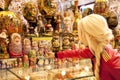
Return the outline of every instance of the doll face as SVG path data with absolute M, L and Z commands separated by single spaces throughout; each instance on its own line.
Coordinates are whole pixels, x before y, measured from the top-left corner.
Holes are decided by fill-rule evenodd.
M 69 25 L 71 22 L 71 18 L 69 17 L 65 17 L 64 19 L 64 23 L 65 25 Z
M 31 43 L 29 39 L 25 39 L 24 42 L 25 47 L 26 46 L 30 46 Z
M 32 46 L 37 47 L 38 46 L 37 41 L 33 41 L 32 44 Z
M 13 33 L 11 37 L 11 42 L 15 44 L 21 44 L 21 38 L 20 34 L 16 33 Z
M 20 44 L 21 42 L 21 41 L 20 37 L 16 36 L 14 38 L 15 44 Z

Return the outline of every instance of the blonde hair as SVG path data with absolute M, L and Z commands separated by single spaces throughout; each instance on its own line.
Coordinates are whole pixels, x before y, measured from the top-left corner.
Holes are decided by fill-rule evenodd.
M 79 37 L 82 42 L 87 46 L 88 46 L 91 51 L 96 58 L 95 71 L 95 76 L 97 80 L 101 79 L 99 77 L 99 71 L 100 73 L 99 69 L 100 65 L 100 60 L 101 54 L 104 48 L 110 41 L 113 37 L 112 30 L 108 28 L 107 22 L 105 18 L 97 14 L 91 14 L 87 16 L 80 20 L 78 30 Z

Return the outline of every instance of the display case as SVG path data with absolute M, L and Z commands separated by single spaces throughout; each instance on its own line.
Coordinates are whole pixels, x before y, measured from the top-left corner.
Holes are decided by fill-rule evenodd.
M 0 69 L 0 80 L 14 80 L 12 79 L 17 80 L 95 80 L 94 77 L 93 68 L 92 63 L 90 59 L 80 59 L 72 61 L 71 59 L 67 60 L 61 60 L 49 58 L 49 59 L 46 58 L 46 59 L 40 58 L 43 59 L 43 65 L 36 64 L 36 68 L 33 70 L 32 68 L 28 67 L 29 68 L 21 67 L 15 67 L 15 63 L 17 59 L 0 59 L 0 62 L 3 63 L 5 63 L 5 65 L 3 64 L 2 65 Z M 48 59 L 48 61 L 47 65 L 46 63 Z M 51 59 L 51 62 L 49 62 L 50 61 Z M 41 63 L 41 60 L 40 61 Z

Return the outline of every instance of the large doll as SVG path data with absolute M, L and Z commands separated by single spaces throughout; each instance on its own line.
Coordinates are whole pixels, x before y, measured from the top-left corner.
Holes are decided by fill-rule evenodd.
M 17 33 L 13 33 L 11 36 L 11 41 L 9 45 L 9 51 L 10 57 L 17 58 L 15 57 L 19 58 L 17 57 L 22 57 L 23 56 L 22 49 L 21 35 Z

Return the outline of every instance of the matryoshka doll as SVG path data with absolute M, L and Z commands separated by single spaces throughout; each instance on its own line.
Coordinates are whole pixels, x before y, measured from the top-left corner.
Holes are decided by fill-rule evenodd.
M 21 57 L 23 56 L 22 49 L 21 35 L 17 33 L 13 33 L 11 36 L 11 37 L 9 45 L 9 51 L 10 57 L 16 58 Z
M 38 55 L 39 57 L 43 57 L 45 52 L 45 48 L 43 44 L 42 45 L 43 41 L 41 40 L 40 39 L 38 46 Z
M 23 54 L 25 55 L 29 55 L 31 48 L 31 43 L 30 39 L 26 38 L 24 38 L 23 43 Z
M 36 51 L 35 50 L 31 50 L 29 56 L 28 55 L 29 59 L 29 65 L 32 69 L 34 71 L 36 67 L 36 58 L 37 60 L 36 55 Z
M 32 50 L 36 50 L 34 51 L 38 52 L 38 41 L 32 41 Z

